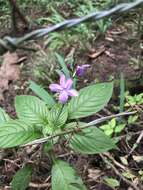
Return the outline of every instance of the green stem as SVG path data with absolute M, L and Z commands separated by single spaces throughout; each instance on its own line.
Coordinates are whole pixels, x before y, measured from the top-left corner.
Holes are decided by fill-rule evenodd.
M 125 82 L 124 75 L 121 71 L 120 76 L 120 113 L 124 111 L 124 107 L 125 97 Z
M 55 163 L 56 162 L 56 158 L 55 154 L 53 150 L 52 149 L 49 153 L 49 157 L 52 163 Z

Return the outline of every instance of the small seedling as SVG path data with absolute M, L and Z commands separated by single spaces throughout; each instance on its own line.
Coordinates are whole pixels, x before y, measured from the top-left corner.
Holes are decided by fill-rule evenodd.
M 130 95 L 129 92 L 126 92 L 126 102 L 128 102 L 124 105 L 127 107 L 139 105 L 143 104 L 143 93 L 137 94 L 136 94 L 133 96 Z
M 122 123 L 123 124 L 118 124 L 115 118 L 114 118 L 106 124 L 101 126 L 100 129 L 102 129 L 105 133 L 106 135 L 111 136 L 114 134 L 115 134 L 115 135 L 119 133 L 125 128 L 126 124 Z

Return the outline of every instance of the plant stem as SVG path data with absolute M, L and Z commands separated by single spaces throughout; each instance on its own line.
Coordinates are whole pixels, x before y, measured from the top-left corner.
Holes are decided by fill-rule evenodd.
M 121 72 L 120 75 L 120 113 L 124 111 L 124 107 L 125 97 L 125 81 L 123 72 Z

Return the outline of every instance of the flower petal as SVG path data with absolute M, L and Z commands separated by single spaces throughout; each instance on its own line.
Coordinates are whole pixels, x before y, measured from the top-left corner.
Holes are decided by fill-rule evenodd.
M 69 79 L 66 81 L 65 88 L 67 90 L 71 89 L 73 83 L 72 79 Z
M 68 93 L 66 91 L 62 91 L 59 96 L 59 99 L 60 103 L 64 104 L 65 103 L 67 102 L 68 98 Z
M 67 91 L 69 96 L 78 96 L 78 92 L 74 89 L 69 90 Z
M 63 73 L 60 77 L 60 83 L 61 87 L 65 88 L 66 80 L 66 78 L 64 74 Z
M 85 64 L 80 67 L 87 68 L 91 66 L 89 64 Z
M 91 66 L 88 64 L 83 64 L 85 65 L 77 66 L 76 69 L 76 74 L 79 76 L 83 76 L 84 75 L 87 68 Z
M 56 84 L 51 84 L 49 87 L 52 92 L 59 92 L 63 89 L 62 88 L 60 85 Z
M 76 71 L 77 76 L 79 76 L 79 77 L 84 75 L 85 71 L 85 69 L 79 66 L 77 66 Z

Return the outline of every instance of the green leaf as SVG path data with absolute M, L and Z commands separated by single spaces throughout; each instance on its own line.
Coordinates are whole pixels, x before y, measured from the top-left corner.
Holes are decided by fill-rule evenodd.
M 53 126 L 52 126 L 48 124 L 46 126 L 45 124 L 42 128 L 42 132 L 44 136 L 52 135 L 55 130 L 54 130 Z
M 57 105 L 55 106 L 51 109 L 49 113 L 48 118 L 49 125 L 53 126 L 53 128 L 62 127 L 60 126 L 64 125 L 67 119 L 68 115 L 67 107 L 65 105 L 64 107 L 61 105 Z
M 56 132 L 56 133 L 61 132 L 62 126 L 64 127 L 68 117 L 68 114 L 67 107 L 62 105 L 56 104 L 58 105 L 56 105 L 50 110 L 47 118 L 48 122 L 47 126 L 46 124 L 45 126 L 44 124 L 43 131 L 44 136 L 51 135 Z
M 101 129 L 105 131 L 111 127 L 107 124 L 100 126 L 100 130 Z
M 47 141 L 49 142 L 44 143 L 43 148 L 44 153 L 46 153 L 50 152 L 53 148 L 53 142 L 51 141 Z
M 10 118 L 6 112 L 1 108 L 0 109 L 0 124 L 5 123 L 5 122 L 10 120 Z
M 134 115 L 136 116 L 129 116 L 128 120 L 128 124 L 131 124 L 135 123 L 138 118 L 138 115 Z
M 105 178 L 104 180 L 109 186 L 113 188 L 121 186 L 120 185 L 120 183 L 118 182 L 119 181 L 113 178 Z
M 34 96 L 30 96 L 22 95 L 21 96 L 17 96 L 15 100 L 15 105 L 17 114 L 20 119 L 28 121 L 33 124 L 40 125 L 47 123 L 47 117 L 49 112 L 45 102 L 42 101 L 38 98 Z
M 63 58 L 60 54 L 56 53 L 55 54 L 57 59 L 60 66 L 61 66 L 62 70 L 68 79 L 69 77 L 70 79 L 70 74 L 65 62 Z
M 61 190 L 86 190 L 86 187 L 84 186 L 82 181 L 80 177 L 77 175 L 75 170 L 65 162 L 63 161 L 57 160 L 53 166 L 52 171 L 52 190 L 58 190 L 56 189 Z
M 72 119 L 85 117 L 94 114 L 99 111 L 107 104 L 110 99 L 112 95 L 113 87 L 113 83 L 99 83 L 101 84 L 97 84 L 89 86 L 84 88 L 79 91 L 79 96 L 77 97 L 73 97 L 69 103 L 68 106 L 69 114 L 69 118 Z
M 102 129 L 107 136 L 111 136 L 114 132 L 114 130 L 110 124 L 110 121 L 109 124 L 104 125 L 99 128 Z
M 140 103 L 142 101 L 143 97 L 143 93 L 136 95 L 135 98 L 137 103 Z
M 108 136 L 111 136 L 114 132 L 115 131 L 111 128 L 108 129 L 103 132 Z
M 103 132 L 103 131 L 98 128 L 94 126 L 93 127 L 87 128 L 82 130 L 82 131 L 75 134 L 71 137 L 70 142 L 70 147 L 77 152 L 85 154 L 93 154 L 102 153 L 114 148 L 116 148 L 115 142 Z M 78 127 L 82 127 L 82 124 L 81 126 Z
M 23 121 L 19 120 L 11 120 L 9 121 L 4 123 L 0 125 L 0 148 L 5 148 L 14 147 L 23 144 L 27 143 L 41 137 L 41 133 L 35 129 L 35 127 Z
M 29 88 L 37 95 L 43 100 L 45 101 L 49 109 L 50 108 L 55 104 L 55 101 L 51 95 L 43 88 L 39 85 L 32 81 L 30 81 L 29 80 L 30 84 Z
M 12 182 L 11 181 L 12 189 L 13 190 L 26 190 L 26 189 L 28 186 L 31 179 L 32 171 L 32 167 L 31 167 L 28 165 L 24 167 L 19 170 L 18 171 L 14 176 Z
M 123 172 L 122 175 L 128 179 L 132 179 L 133 180 L 136 176 L 131 173 L 131 171 L 125 171 L 127 172 Z
M 116 119 L 114 117 L 109 123 L 110 126 L 113 130 L 115 128 L 116 124 Z
M 126 157 L 125 156 L 121 156 L 123 157 L 120 157 L 121 162 L 125 165 L 128 166 L 128 161 Z
M 118 125 L 117 125 L 115 129 L 115 133 L 119 133 L 125 128 L 126 124 L 120 124 Z
M 136 101 L 134 97 L 130 96 L 127 96 L 127 104 L 128 102 L 130 106 L 132 106 L 136 105 Z

